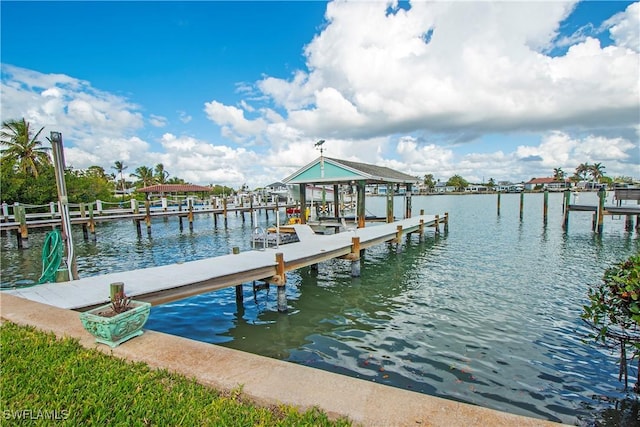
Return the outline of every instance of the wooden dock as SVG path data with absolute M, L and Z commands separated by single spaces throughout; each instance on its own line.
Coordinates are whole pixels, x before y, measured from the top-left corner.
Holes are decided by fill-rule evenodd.
M 603 187 L 598 191 L 599 203 L 594 205 L 570 204 L 570 190 L 565 191 L 564 202 L 563 208 L 564 212 L 563 228 L 567 230 L 569 221 L 569 213 L 573 211 L 578 212 L 593 212 L 592 229 L 600 235 L 603 231 L 604 216 L 625 216 L 625 230 L 632 231 L 634 227 L 634 216 L 638 219 L 636 223 L 636 230 L 640 230 L 640 188 L 633 188 L 615 189 L 614 197 L 617 201 L 617 206 L 611 206 L 605 205 L 606 192 Z M 637 204 L 623 204 L 622 201 L 627 202 L 631 201 Z
M 441 223 L 446 229 L 448 222 L 448 213 L 443 216 L 422 215 L 394 222 L 362 228 L 355 228 L 339 233 L 327 235 L 314 234 L 308 225 L 295 225 L 301 241 L 274 248 L 267 248 L 194 261 L 83 278 L 73 281 L 37 285 L 3 291 L 16 296 L 66 309 L 85 310 L 107 303 L 109 299 L 109 284 L 113 282 L 124 282 L 127 294 L 135 299 L 149 302 L 156 305 L 212 291 L 261 280 L 278 286 L 278 309 L 286 312 L 286 299 L 285 294 L 286 272 L 336 258 L 341 258 L 351 261 L 352 276 L 360 276 L 360 250 L 385 242 L 401 244 L 403 237 L 413 234 L 423 235 L 426 227 L 433 227 L 439 233 Z
M 189 228 L 193 230 L 194 215 L 205 214 L 213 215 L 214 225 L 217 226 L 219 216 L 226 223 L 228 214 L 233 213 L 242 215 L 243 219 L 246 213 L 252 214 L 257 211 L 263 210 L 267 216 L 269 211 L 275 212 L 285 208 L 296 207 L 292 204 L 269 203 L 242 205 L 228 205 L 224 202 L 223 207 L 217 207 L 212 205 L 200 206 L 189 206 L 182 210 L 182 206 L 165 208 L 157 207 L 152 207 L 147 203 L 142 212 L 136 203 L 132 203 L 132 208 L 121 208 L 102 210 L 95 210 L 91 207 L 95 204 L 81 204 L 79 210 L 70 211 L 70 225 L 82 226 L 84 239 L 88 239 L 89 233 L 95 236 L 95 227 L 97 223 L 127 220 L 132 220 L 139 236 L 142 232 L 142 222 L 146 225 L 147 233 L 151 234 L 151 221 L 155 218 L 161 218 L 178 217 L 180 230 L 183 230 L 183 219 L 187 219 Z M 52 208 L 52 213 L 26 213 L 24 208 L 19 205 L 13 207 L 13 214 L 9 215 L 6 206 L 3 208 L 4 212 L 0 223 L 0 233 L 15 232 L 18 243 L 18 247 L 22 247 L 24 242 L 28 240 L 29 229 L 60 227 L 62 220 L 60 212 Z

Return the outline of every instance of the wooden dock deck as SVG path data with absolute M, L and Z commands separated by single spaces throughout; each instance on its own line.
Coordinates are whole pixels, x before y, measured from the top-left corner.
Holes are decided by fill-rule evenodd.
M 300 242 L 283 245 L 278 248 L 267 248 L 188 262 L 115 273 L 82 278 L 74 281 L 44 284 L 3 291 L 16 296 L 66 309 L 86 310 L 107 303 L 109 299 L 109 284 L 113 282 L 124 282 L 127 294 L 135 299 L 149 302 L 155 305 L 185 298 L 199 294 L 258 280 L 278 284 L 280 310 L 280 297 L 284 298 L 285 272 L 335 258 L 344 258 L 359 264 L 360 250 L 385 242 L 400 243 L 404 235 L 415 233 L 423 234 L 426 227 L 435 227 L 438 232 L 440 223 L 447 224 L 448 218 L 446 213 L 444 216 L 422 215 L 390 223 L 370 226 L 328 235 L 318 235 L 305 233 Z M 296 227 L 309 228 L 305 225 Z

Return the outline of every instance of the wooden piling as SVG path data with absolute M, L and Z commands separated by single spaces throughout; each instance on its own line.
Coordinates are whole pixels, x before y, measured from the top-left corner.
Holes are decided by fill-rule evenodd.
M 188 201 L 188 212 L 187 216 L 189 224 L 189 230 L 192 231 L 193 231 L 193 222 L 194 218 L 193 209 L 193 201 L 194 200 L 190 199 Z
M 548 190 L 544 190 L 543 213 L 543 224 L 547 226 L 548 220 L 548 200 L 549 194 Z
M 284 261 L 284 255 L 281 251 L 276 254 L 276 270 L 277 284 L 277 307 L 278 311 L 282 313 L 287 312 L 286 287 L 285 289 L 286 281 L 286 277 Z
M 360 243 L 360 238 L 356 236 L 357 237 L 352 237 L 351 253 L 349 255 L 349 259 L 351 259 L 351 273 L 352 277 L 360 277 L 361 273 L 360 252 L 361 252 Z
M 524 192 L 521 192 L 520 195 L 520 210 L 519 217 L 521 221 L 523 220 L 524 206 Z
M 227 226 L 227 218 L 228 214 L 227 207 L 227 198 L 225 197 L 223 197 L 223 213 L 224 223 L 225 229 Z
M 501 194 L 499 190 L 497 193 L 497 215 L 500 216 L 501 200 Z
M 239 309 L 241 305 L 242 307 L 243 301 L 243 286 L 244 285 L 240 284 L 235 286 L 235 292 L 236 302 Z M 234 247 L 232 248 L 232 252 L 235 256 L 236 255 L 240 253 L 239 247 Z
M 448 212 L 445 212 L 444 225 L 444 232 L 447 233 L 448 233 L 449 220 L 449 216 Z
M 440 220 L 439 215 L 435 215 L 435 219 L 434 228 L 435 234 L 440 234 L 440 230 L 439 225 Z
M 402 225 L 398 225 L 397 228 L 395 241 L 396 245 L 396 253 L 400 253 L 401 252 L 403 229 Z
M 92 234 L 92 240 L 95 241 L 96 239 L 95 223 L 94 214 L 93 204 L 89 202 L 88 206 L 89 220 L 88 224 L 90 233 Z
M 569 215 L 570 209 L 569 209 L 571 193 L 569 189 L 567 189 L 564 193 L 563 212 L 564 216 L 563 220 L 563 224 L 562 228 L 566 231 L 568 229 L 569 221 Z
M 145 200 L 145 221 L 147 228 L 147 233 L 151 235 L 151 221 L 150 206 L 150 202 L 147 198 L 147 200 Z
M 356 186 L 357 190 L 357 205 L 356 209 L 357 215 L 357 228 L 365 228 L 365 218 L 366 214 L 365 205 L 365 185 L 364 181 L 358 181 Z
M 26 221 L 26 214 L 25 207 L 20 205 L 16 203 L 13 210 L 14 212 L 14 218 L 19 224 L 19 229 L 17 233 L 18 245 L 19 248 L 28 247 L 28 229 Z
M 391 184 L 387 184 L 386 189 L 387 187 L 386 202 L 386 222 L 388 223 L 392 223 L 394 218 L 393 219 L 394 202 L 393 191 L 393 187 Z
M 412 196 L 410 191 L 407 191 L 405 195 L 405 212 L 404 219 L 411 218 L 412 214 Z
M 634 227 L 634 222 L 633 215 L 626 215 L 625 226 L 625 230 L 628 231 L 632 231 Z
M 604 207 L 606 195 L 606 190 L 602 186 L 598 191 L 599 201 L 597 221 L 597 227 L 596 232 L 601 235 L 603 231 L 604 213 Z

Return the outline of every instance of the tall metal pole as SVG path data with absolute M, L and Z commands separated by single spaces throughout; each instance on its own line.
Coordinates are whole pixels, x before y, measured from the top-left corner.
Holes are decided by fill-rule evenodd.
M 69 280 L 74 280 L 78 279 L 77 266 L 75 260 L 68 204 L 68 199 L 65 178 L 64 179 L 65 163 L 62 139 L 62 134 L 59 132 L 50 132 L 50 140 L 52 144 L 52 149 L 56 183 L 61 216 L 63 238 L 65 245 L 66 266 Z

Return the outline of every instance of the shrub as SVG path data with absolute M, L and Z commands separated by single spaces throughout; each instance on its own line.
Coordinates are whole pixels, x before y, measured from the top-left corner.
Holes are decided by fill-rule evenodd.
M 594 332 L 591 337 L 602 344 L 611 348 L 620 347 L 619 381 L 624 377 L 625 390 L 628 384 L 627 363 L 627 350 L 631 350 L 631 360 L 640 355 L 640 253 L 639 253 L 607 269 L 603 276 L 603 282 L 599 285 L 589 289 L 588 294 L 590 304 L 583 307 L 582 319 L 590 325 Z M 640 369 L 639 369 L 637 381 L 634 387 L 636 393 L 640 392 Z

